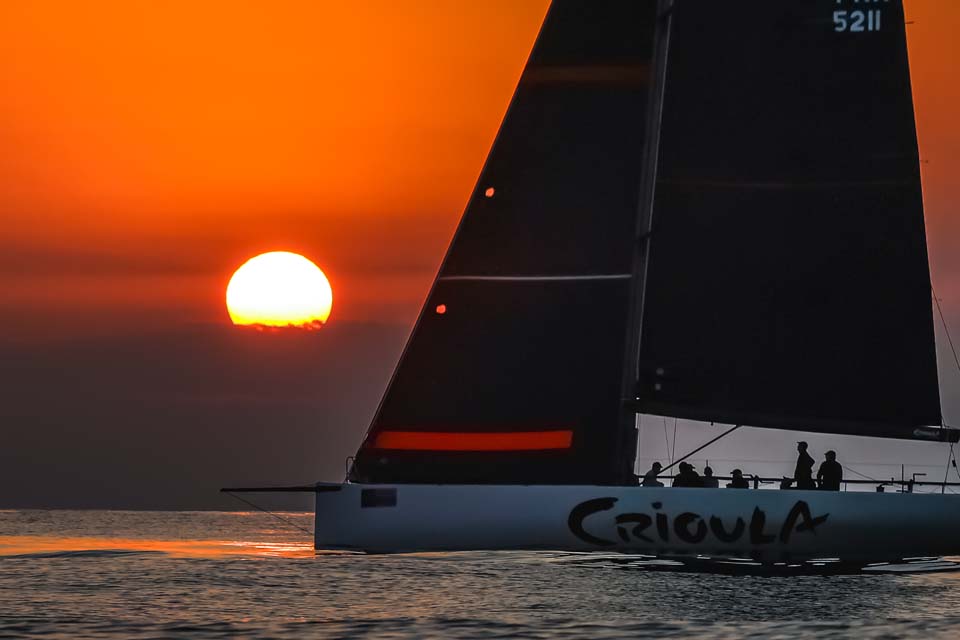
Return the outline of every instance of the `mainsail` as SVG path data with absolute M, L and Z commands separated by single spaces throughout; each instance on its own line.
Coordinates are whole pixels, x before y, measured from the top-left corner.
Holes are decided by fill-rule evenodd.
M 410 340 L 351 471 L 351 479 L 370 482 L 613 483 L 623 412 L 622 383 L 636 223 L 655 23 L 655 2 L 556 0 L 549 11 L 479 181 Z
M 809 0 L 675 0 L 642 331 L 638 396 L 642 412 L 685 418 L 799 430 L 911 438 L 947 433 L 922 428 L 941 424 L 941 418 L 918 153 L 902 5 L 900 1 Z

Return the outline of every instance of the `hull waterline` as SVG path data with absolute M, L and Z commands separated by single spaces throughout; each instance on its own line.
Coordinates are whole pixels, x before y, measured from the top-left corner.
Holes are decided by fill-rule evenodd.
M 799 562 L 816 558 L 835 558 L 852 563 L 887 562 L 910 557 L 960 554 L 960 496 L 855 492 L 791 491 L 596 486 L 370 485 L 325 485 L 317 492 L 315 542 L 317 550 L 349 550 L 376 553 L 483 550 L 548 550 L 625 552 L 655 555 L 751 558 L 764 563 Z

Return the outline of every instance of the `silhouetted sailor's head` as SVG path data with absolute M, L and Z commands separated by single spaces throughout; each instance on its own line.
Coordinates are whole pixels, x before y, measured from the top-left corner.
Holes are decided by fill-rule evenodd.
M 732 476 L 736 478 L 742 477 L 742 471 L 739 469 L 734 469 L 732 472 Z
M 655 471 L 659 471 L 663 468 L 662 467 L 661 463 L 657 461 L 653 463 L 652 467 Z
M 797 449 L 799 452 L 803 452 L 807 450 L 808 446 L 806 442 L 804 441 L 799 441 L 797 444 Z
M 825 452 L 825 456 L 828 461 L 835 461 L 836 459 L 836 452 L 832 450 Z
M 705 476 L 712 477 L 713 473 L 713 471 L 711 467 L 710 466 L 706 466 L 703 472 Z

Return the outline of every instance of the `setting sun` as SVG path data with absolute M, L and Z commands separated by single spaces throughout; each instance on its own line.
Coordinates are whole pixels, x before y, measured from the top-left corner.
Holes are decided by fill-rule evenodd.
M 332 305 L 332 292 L 329 282 L 323 272 L 310 260 L 296 253 L 277 251 L 261 254 L 247 261 L 233 274 L 226 291 L 227 309 L 234 324 L 277 327 L 294 326 L 309 328 L 319 328 L 328 320 Z

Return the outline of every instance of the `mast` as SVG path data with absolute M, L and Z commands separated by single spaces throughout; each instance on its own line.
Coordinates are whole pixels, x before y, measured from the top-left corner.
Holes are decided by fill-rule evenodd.
M 635 232 L 629 313 L 627 322 L 626 355 L 623 368 L 621 423 L 616 455 L 617 477 L 621 484 L 627 484 L 632 479 L 637 451 L 637 436 L 636 419 L 638 408 L 636 403 L 643 313 L 649 258 L 649 251 L 653 230 L 653 209 L 656 187 L 662 115 L 674 0 L 657 0 L 657 16 L 654 39 L 653 64 L 651 70 L 651 88 L 647 110 L 643 171 L 640 184 L 640 195 Z

